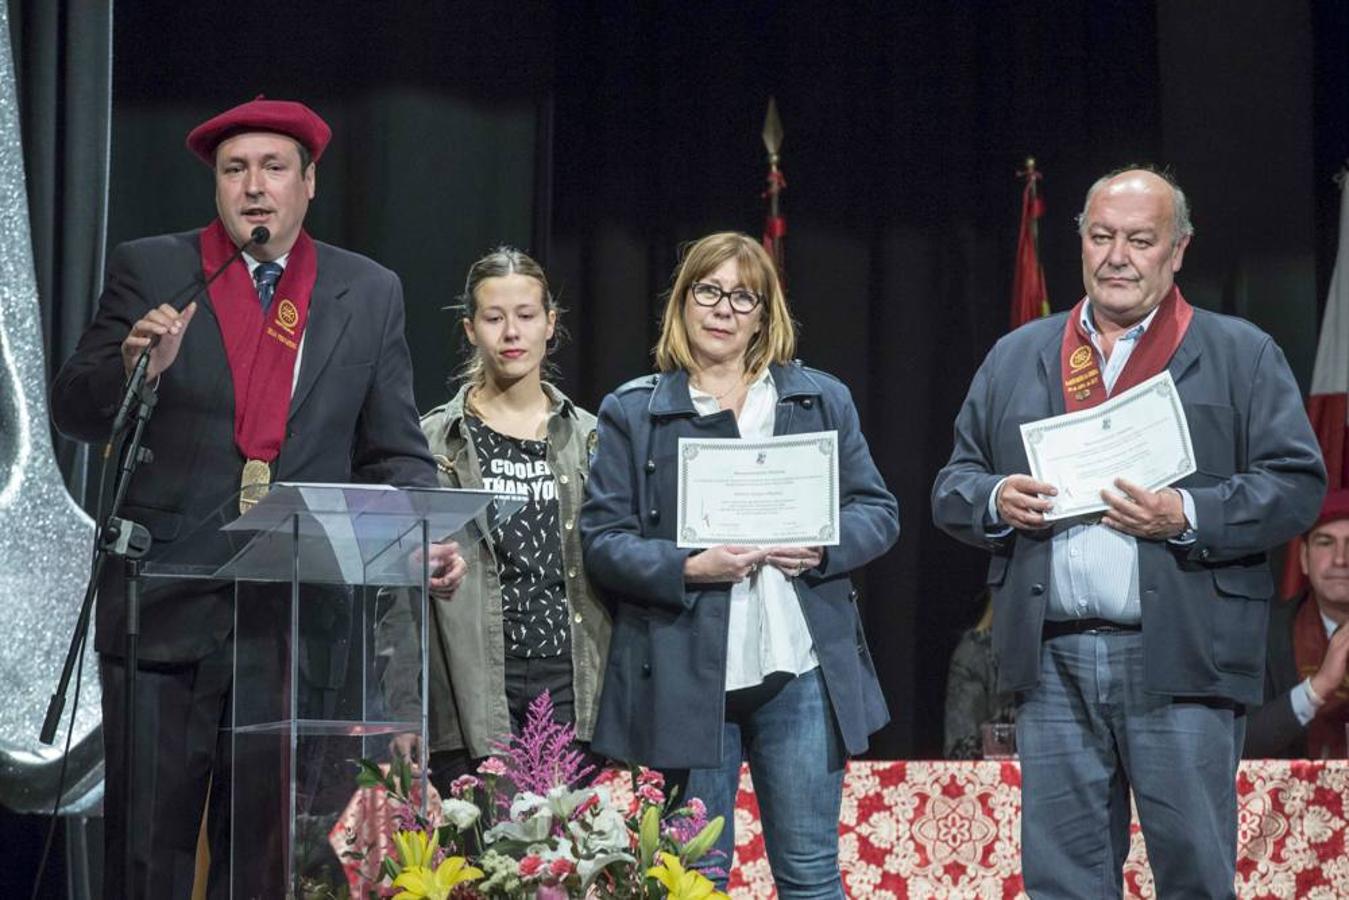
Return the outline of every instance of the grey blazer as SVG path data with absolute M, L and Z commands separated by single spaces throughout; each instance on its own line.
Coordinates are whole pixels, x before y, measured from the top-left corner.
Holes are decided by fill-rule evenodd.
M 402 286 L 394 273 L 356 254 L 316 241 L 317 273 L 305 334 L 298 381 L 292 396 L 285 440 L 272 474 L 275 481 L 342 482 L 355 481 L 436 487 L 436 473 L 413 401 L 411 364 L 405 338 Z M 194 526 L 238 492 L 244 461 L 233 441 L 235 395 L 219 326 L 208 298 L 202 298 L 173 365 L 159 378 L 157 407 L 143 441 L 155 458 L 135 475 L 122 515 L 148 527 L 154 542 L 151 559 L 175 553 Z M 185 297 L 202 279 L 198 231 L 137 239 L 113 249 L 96 316 L 57 375 L 50 394 L 53 419 L 61 433 L 89 442 L 105 441 L 125 381 L 119 347 L 131 326 L 153 306 Z M 141 655 L 147 661 L 168 662 L 198 660 L 220 645 L 233 627 L 231 591 L 217 582 L 155 581 L 143 592 Z M 99 652 L 120 654 L 124 627 L 123 579 L 120 565 L 107 568 L 98 601 L 96 645 Z
M 1269 336 L 1243 320 L 1198 309 L 1168 368 L 1177 385 L 1188 420 L 1198 471 L 1177 484 L 1193 496 L 1197 520 L 1197 540 L 1184 547 L 1164 541 L 1138 541 L 1146 690 L 1162 694 L 1224 698 L 1253 706 L 1261 700 L 1269 596 L 1274 592 L 1265 552 L 1305 530 L 1315 519 L 1325 491 L 1326 476 L 1318 444 L 1305 414 L 1301 394 L 1280 349 Z M 990 538 L 983 526 L 990 494 L 1003 475 L 1029 472 L 1018 427 L 1023 423 L 1064 412 L 1061 383 L 1060 345 L 1067 312 L 1030 323 L 999 340 L 975 375 L 955 424 L 955 445 L 948 463 L 938 474 L 931 493 L 934 523 L 953 537 L 992 552 L 987 578 L 994 600 L 994 646 L 1000 665 L 1000 690 L 1016 691 L 1034 688 L 1051 570 L 1051 532 L 1014 532 L 1001 539 Z

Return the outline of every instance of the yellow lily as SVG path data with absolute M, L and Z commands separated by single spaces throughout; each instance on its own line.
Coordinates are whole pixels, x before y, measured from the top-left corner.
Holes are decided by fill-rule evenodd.
M 654 878 L 666 888 L 668 900 L 729 900 L 728 895 L 716 890 L 712 882 L 699 872 L 692 870 L 685 870 L 679 857 L 662 851 L 659 855 L 662 865 L 649 867 L 646 876 Z
M 402 868 L 429 868 L 438 847 L 438 832 L 434 832 L 429 836 L 421 831 L 399 831 L 392 835 Z
M 447 900 L 457 885 L 481 879 L 484 874 L 480 869 L 467 865 L 464 856 L 447 857 L 433 872 L 428 866 L 407 867 L 393 882 L 394 887 L 401 888 L 402 892 L 395 895 L 394 900 Z

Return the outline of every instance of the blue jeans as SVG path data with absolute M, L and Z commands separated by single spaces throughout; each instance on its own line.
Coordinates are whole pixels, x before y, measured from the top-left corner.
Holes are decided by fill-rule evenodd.
M 742 758 L 748 760 L 760 809 L 766 850 L 780 900 L 815 898 L 844 899 L 838 860 L 838 827 L 846 756 L 820 669 L 815 669 L 796 677 L 774 676 L 763 685 L 728 693 L 722 740 L 722 765 L 717 769 L 695 769 L 689 773 L 687 796 L 701 798 L 707 806 L 709 817 L 724 816 L 726 825 L 716 847 L 723 855 L 709 864 L 729 871 L 733 859 L 735 807 Z
M 1017 744 L 1023 780 L 1022 861 L 1026 893 L 1034 898 L 1090 898 L 1122 896 L 1122 867 L 1129 850 L 1130 794 L 1132 788 L 1159 897 L 1234 897 L 1237 825 L 1235 780 L 1245 728 L 1244 709 L 1229 701 L 1152 695 L 1143 691 L 1143 636 L 1137 632 L 1065 635 L 1046 641 L 1041 648 L 1040 685 L 1021 697 L 1017 714 Z

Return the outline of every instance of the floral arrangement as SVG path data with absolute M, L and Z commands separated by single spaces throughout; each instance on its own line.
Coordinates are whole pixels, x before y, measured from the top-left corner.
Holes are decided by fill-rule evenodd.
M 522 733 L 499 745 L 475 774 L 456 779 L 448 796 L 422 810 L 411 767 L 403 760 L 383 768 L 367 759 L 359 761 L 358 785 L 384 791 L 394 806 L 392 852 L 381 858 L 377 885 L 352 883 L 352 896 L 392 897 L 396 900 L 558 900 L 577 897 L 598 900 L 697 900 L 726 898 L 694 864 L 718 862 L 712 849 L 724 826 L 720 816 L 708 822 L 705 805 L 695 798 L 683 802 L 665 793 L 662 774 L 648 769 L 605 769 L 597 775 L 574 748 L 575 728 L 555 723 L 551 699 L 545 691 L 530 706 Z M 373 846 L 365 851 L 349 850 L 343 855 L 363 861 L 381 851 Z

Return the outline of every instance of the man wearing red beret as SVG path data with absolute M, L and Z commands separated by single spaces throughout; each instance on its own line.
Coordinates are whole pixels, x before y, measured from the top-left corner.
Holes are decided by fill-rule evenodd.
M 202 521 L 246 487 L 272 482 L 356 482 L 435 487 L 438 479 L 415 409 L 401 286 L 397 275 L 364 257 L 311 239 L 302 226 L 316 187 L 316 168 L 332 133 L 320 117 L 303 104 L 259 98 L 212 118 L 189 133 L 187 146 L 213 169 L 218 217 L 202 230 L 131 240 L 112 251 L 96 317 L 53 383 L 53 421 L 68 436 L 97 443 L 106 440 L 127 379 L 144 347 L 150 346 L 148 379 L 159 399 L 143 440 L 154 456 L 130 485 L 122 515 L 149 528 L 153 554 L 168 555 Z M 133 838 L 138 896 L 179 898 L 191 895 L 197 830 L 211 784 L 212 896 L 227 893 L 229 790 L 227 731 L 232 671 L 233 588 L 219 583 L 153 580 L 142 592 L 134 788 L 138 827 Z M 112 564 L 99 589 L 96 638 L 103 692 L 103 731 L 107 763 L 105 896 L 123 896 L 127 783 L 123 745 L 125 600 L 122 567 Z M 452 544 L 436 549 L 433 590 L 442 596 L 454 589 L 465 568 Z M 241 247 L 244 251 L 199 298 L 177 309 Z
M 1349 684 L 1346 680 L 1346 664 L 1349 659 L 1349 628 L 1343 627 L 1349 619 L 1349 489 L 1329 493 L 1316 524 L 1305 537 L 1300 550 L 1300 565 L 1311 586 L 1296 602 L 1271 602 L 1265 677 L 1265 704 L 1251 714 L 1243 754 L 1250 758 L 1279 757 L 1345 758 L 1346 754 L 1346 727 L 1349 723 Z

